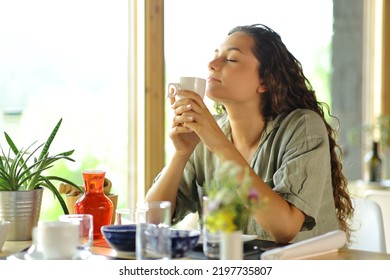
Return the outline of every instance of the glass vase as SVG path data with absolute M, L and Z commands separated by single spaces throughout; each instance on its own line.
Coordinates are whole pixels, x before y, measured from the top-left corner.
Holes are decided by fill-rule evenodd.
M 84 183 L 85 193 L 75 202 L 74 210 L 76 214 L 91 214 L 93 217 L 93 224 L 94 240 L 101 239 L 103 238 L 101 231 L 102 226 L 111 224 L 113 212 L 114 207 L 112 201 L 105 195 L 103 190 L 104 184 L 105 172 L 98 170 L 87 170 L 82 172 Z

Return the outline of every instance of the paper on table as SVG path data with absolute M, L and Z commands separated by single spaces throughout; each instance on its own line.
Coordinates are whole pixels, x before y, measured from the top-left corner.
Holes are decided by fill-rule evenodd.
M 295 259 L 299 259 L 315 255 L 321 254 L 338 249 L 345 245 L 346 241 L 346 235 L 344 231 L 340 230 L 335 230 L 319 236 L 315 237 L 302 241 L 283 247 L 272 249 L 261 254 L 261 260 L 272 260 Z

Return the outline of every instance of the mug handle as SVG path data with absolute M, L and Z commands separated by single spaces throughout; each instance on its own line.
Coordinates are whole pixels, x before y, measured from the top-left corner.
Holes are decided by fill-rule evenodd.
M 168 92 L 167 96 L 168 98 L 172 96 L 177 96 L 178 91 L 182 89 L 181 88 L 179 83 L 169 83 L 168 86 Z M 174 90 L 173 95 L 170 95 L 171 89 L 173 88 Z

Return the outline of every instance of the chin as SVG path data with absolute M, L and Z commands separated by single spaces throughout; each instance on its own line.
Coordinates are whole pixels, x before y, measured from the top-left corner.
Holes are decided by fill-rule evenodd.
M 219 97 L 223 96 L 223 92 L 219 91 L 221 90 L 208 88 L 205 93 L 206 96 L 210 99 L 216 102 L 218 102 L 221 98 Z

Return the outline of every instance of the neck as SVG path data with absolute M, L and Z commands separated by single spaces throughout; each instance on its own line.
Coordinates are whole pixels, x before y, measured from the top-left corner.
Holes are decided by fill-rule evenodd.
M 232 110 L 227 110 L 229 117 L 229 121 L 231 126 L 232 134 L 232 138 L 233 142 L 236 147 L 241 147 L 247 149 L 256 148 L 260 140 L 262 134 L 265 128 L 266 124 L 260 112 L 256 113 L 252 110 L 236 112 Z

